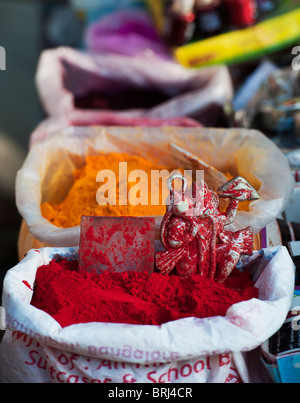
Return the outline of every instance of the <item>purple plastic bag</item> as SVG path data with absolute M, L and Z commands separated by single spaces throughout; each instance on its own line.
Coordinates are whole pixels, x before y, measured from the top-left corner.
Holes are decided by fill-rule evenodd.
M 232 100 L 233 92 L 231 77 L 226 66 L 217 66 L 200 70 L 192 69 L 187 69 L 173 61 L 168 61 L 158 57 L 142 58 L 113 54 L 102 54 L 86 52 L 64 47 L 44 51 L 40 58 L 36 78 L 36 82 L 38 93 L 46 114 L 50 116 L 64 116 L 73 111 L 92 112 L 87 108 L 78 108 L 75 101 L 95 91 L 99 94 L 115 93 L 123 91 L 159 91 L 169 99 L 153 107 L 145 108 L 140 106 L 121 110 L 114 110 L 103 108 L 93 109 L 93 112 L 111 112 L 117 117 L 163 119 L 186 117 L 192 118 L 207 126 L 213 126 L 217 117 L 216 109 L 222 109 L 225 103 Z M 124 96 L 125 107 L 128 99 Z
M 107 53 L 113 53 L 131 56 L 146 56 L 150 53 L 163 58 L 171 59 L 172 56 L 167 46 L 161 40 L 158 35 L 151 19 L 147 13 L 141 10 L 132 10 L 130 11 L 120 11 L 113 13 L 93 24 L 88 28 L 85 37 L 85 41 L 87 49 L 94 52 Z

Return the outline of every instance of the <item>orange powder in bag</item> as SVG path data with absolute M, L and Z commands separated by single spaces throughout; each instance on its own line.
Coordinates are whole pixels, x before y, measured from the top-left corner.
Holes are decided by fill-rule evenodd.
M 67 228 L 80 225 L 81 216 L 85 215 L 90 216 L 163 216 L 166 211 L 166 198 L 169 194 L 165 180 L 158 180 L 156 174 L 165 170 L 169 174 L 176 169 L 154 164 L 142 157 L 123 153 L 111 153 L 94 156 L 87 156 L 85 165 L 74 172 L 74 182 L 67 196 L 61 203 L 53 205 L 47 202 L 43 203 L 41 207 L 42 215 L 54 225 L 63 228 Z M 111 175 L 105 179 L 104 169 L 114 173 L 116 183 L 112 180 Z M 107 204 L 103 205 L 99 205 L 97 197 L 101 191 L 102 199 Z M 120 163 L 126 162 L 127 176 L 123 169 L 121 173 L 120 171 Z M 99 172 L 103 173 L 100 181 L 96 182 Z M 134 176 L 134 172 L 142 172 L 142 177 Z M 123 192 L 124 186 L 127 186 L 127 192 Z M 125 199 L 126 205 L 119 205 Z M 112 200 L 107 200 L 112 195 Z M 166 174 L 166 178 L 170 175 Z

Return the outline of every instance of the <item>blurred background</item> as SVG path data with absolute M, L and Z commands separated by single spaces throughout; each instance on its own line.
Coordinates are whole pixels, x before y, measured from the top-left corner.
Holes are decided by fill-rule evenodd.
M 43 40 L 41 35 L 43 11 L 42 3 L 37 1 L 10 1 L 0 0 L 0 42 L 6 51 L 6 71 L 0 71 L 0 186 L 0 282 L 8 268 L 12 267 L 17 260 L 17 243 L 20 219 L 15 206 L 14 184 L 16 172 L 20 168 L 28 149 L 28 141 L 30 133 L 41 118 L 42 114 L 35 89 L 34 78 L 38 58 L 43 45 Z
M 89 46 L 91 50 L 101 53 L 109 52 L 122 53 L 135 57 L 144 45 L 144 53 L 148 55 L 157 52 L 157 56 L 167 60 L 175 60 L 188 69 L 192 68 L 199 69 L 213 65 L 223 64 L 228 67 L 232 81 L 234 96 L 231 103 L 224 110 L 216 109 L 213 101 L 197 123 L 204 125 L 236 126 L 241 125 L 256 127 L 244 112 L 249 102 L 255 94 L 254 89 L 259 89 L 263 82 L 275 69 L 289 67 L 297 54 L 292 54 L 292 49 L 300 43 L 300 18 L 298 10 L 300 2 L 295 0 L 242 0 L 213 0 L 209 1 L 181 0 L 177 1 L 149 0 L 76 0 L 70 1 L 0 0 L 0 45 L 6 49 L 6 70 L 0 71 L 0 282 L 1 286 L 6 271 L 18 262 L 17 245 L 21 219 L 15 206 L 15 181 L 16 171 L 20 168 L 29 149 L 30 136 L 37 126 L 47 116 L 41 104 L 36 87 L 35 78 L 40 55 L 46 49 L 53 49 L 64 46 L 80 49 L 86 48 L 85 33 L 92 24 L 99 23 L 98 27 L 89 35 Z M 249 37 L 243 35 L 243 30 L 287 14 L 293 10 L 296 14 L 290 14 L 290 24 L 283 26 L 277 23 L 261 27 L 259 44 L 248 52 Z M 120 29 L 120 17 L 100 25 L 104 18 L 113 16 L 120 10 L 129 12 L 132 18 L 141 11 L 145 12 L 157 36 L 145 26 L 141 29 L 141 20 L 135 24 L 131 21 Z M 105 33 L 110 34 L 119 34 L 118 39 L 127 36 L 125 43 L 105 41 Z M 222 34 L 231 34 L 235 32 L 241 32 L 240 39 L 232 36 L 226 37 L 227 48 L 221 38 Z M 293 140 L 283 146 L 290 151 L 296 149 L 299 144 Z M 207 42 L 210 38 L 214 40 L 209 48 L 214 48 L 215 56 L 207 55 Z M 269 137 L 277 137 L 274 128 L 265 129 Z M 138 40 L 127 41 L 131 32 L 138 36 Z M 218 117 L 214 123 L 204 115 Z M 87 100 L 81 100 L 81 109 Z M 130 49 L 131 45 L 137 49 Z M 196 118 L 191 114 L 190 118 Z

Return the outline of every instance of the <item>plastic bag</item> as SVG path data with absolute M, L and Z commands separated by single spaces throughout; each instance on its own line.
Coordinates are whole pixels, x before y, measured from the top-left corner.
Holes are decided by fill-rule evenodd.
M 37 142 L 46 138 L 50 134 L 71 126 L 78 127 L 97 126 L 101 125 L 106 127 L 110 126 L 145 127 L 203 127 L 200 123 L 190 118 L 182 117 L 165 119 L 145 118 L 135 118 L 120 116 L 110 112 L 74 111 L 73 112 L 67 113 L 63 116 L 57 117 L 56 116 L 50 117 L 41 122 L 30 135 L 29 148 Z
M 172 59 L 172 55 L 169 49 L 162 41 L 158 35 L 152 20 L 148 13 L 142 10 L 121 10 L 107 16 L 90 25 L 87 30 L 85 37 L 85 43 L 88 50 L 93 52 L 106 53 L 113 53 L 126 55 L 143 57 L 149 55 L 155 55 L 170 60 Z M 127 45 L 124 47 L 124 42 Z
M 78 246 L 80 236 L 80 227 L 58 228 L 41 216 L 41 202 L 57 203 L 65 198 L 74 181 L 73 172 L 84 164 L 86 156 L 102 152 L 107 153 L 115 151 L 138 155 L 165 166 L 174 167 L 174 162 L 169 152 L 169 146 L 172 142 L 197 155 L 209 164 L 226 173 L 243 176 L 259 191 L 260 199 L 250 204 L 250 211 L 239 211 L 233 225 L 226 227 L 231 231 L 251 226 L 256 234 L 271 223 L 285 207 L 294 188 L 294 182 L 288 162 L 283 154 L 272 142 L 259 132 L 240 129 L 156 128 L 124 127 L 109 128 L 98 127 L 72 127 L 50 135 L 45 140 L 33 145 L 22 167 L 18 172 L 16 182 L 16 201 L 19 212 L 25 221 L 31 234 L 46 246 Z M 160 222 L 158 217 L 157 225 L 159 230 Z
M 48 264 L 52 258 L 62 257 L 70 259 L 78 259 L 78 249 L 66 248 L 53 249 L 49 248 L 30 251 L 25 259 L 7 273 L 4 283 L 3 303 L 6 331 L 0 347 L 0 382 L 11 383 L 15 382 L 28 383 L 48 382 L 53 383 L 84 383 L 103 382 L 124 383 L 134 379 L 140 383 L 187 383 L 204 383 L 251 382 L 243 354 L 254 349 L 276 332 L 284 322 L 290 306 L 294 287 L 294 265 L 285 247 L 277 247 L 256 252 L 250 259 L 240 263 L 241 267 L 251 264 L 251 272 L 259 290 L 259 299 L 252 299 L 229 307 L 226 317 L 213 317 L 204 319 L 188 318 L 171 322 L 158 326 L 129 325 L 110 323 L 97 323 L 77 324 L 63 328 L 48 314 L 30 305 L 37 268 L 43 264 Z
M 113 54 L 99 54 L 80 51 L 70 48 L 63 47 L 44 51 L 40 57 L 36 77 L 36 83 L 39 96 L 46 113 L 51 116 L 62 116 L 73 111 L 105 112 L 109 111 L 119 117 L 155 119 L 165 119 L 183 117 L 189 117 L 209 126 L 215 126 L 221 118 L 224 103 L 232 100 L 233 94 L 232 82 L 227 67 L 223 66 L 200 70 L 186 69 L 173 61 L 168 61 L 158 57 L 139 58 Z M 125 108 L 113 110 L 109 107 L 105 108 L 106 101 L 102 99 L 103 108 L 99 109 L 78 108 L 78 100 L 95 92 L 103 94 L 108 97 L 116 97 L 107 105 L 119 106 L 117 101 L 124 101 Z M 156 95 L 160 94 L 158 98 L 165 100 L 147 108 L 139 106 L 129 109 L 130 99 L 136 99 L 126 95 L 126 91 L 133 92 L 149 91 L 157 101 Z M 153 98 L 143 95 L 139 100 L 148 101 Z

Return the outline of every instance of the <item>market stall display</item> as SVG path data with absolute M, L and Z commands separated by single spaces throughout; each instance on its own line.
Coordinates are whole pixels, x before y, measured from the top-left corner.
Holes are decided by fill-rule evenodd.
M 294 181 L 285 157 L 273 143 L 259 132 L 227 129 L 157 128 L 132 128 L 76 127 L 60 131 L 33 146 L 17 176 L 16 189 L 17 206 L 27 228 L 20 234 L 19 247 L 20 259 L 38 241 L 38 246 L 75 246 L 79 245 L 80 229 L 79 225 L 63 229 L 54 225 L 42 216 L 41 205 L 45 202 L 52 204 L 63 201 L 74 183 L 74 170 L 83 167 L 87 156 L 113 152 L 125 152 L 145 158 L 152 162 L 159 161 L 159 165 L 174 168 L 174 160 L 169 150 L 171 143 L 175 143 L 200 157 L 209 164 L 223 172 L 231 172 L 233 176 L 241 175 L 260 193 L 260 199 L 251 203 L 248 211 L 238 211 L 235 222 L 228 227 L 229 230 L 236 230 L 250 226 L 256 235 L 276 218 L 279 213 L 284 210 L 294 186 Z M 157 221 L 157 233 L 159 233 L 162 216 L 155 216 Z M 94 182 L 97 190 L 100 185 Z M 93 198 L 96 205 L 96 192 Z
M 289 0 L 188 0 L 100 2 L 75 0 L 69 3 L 77 15 L 79 25 L 86 28 L 80 50 L 64 45 L 41 51 L 35 78 L 38 96 L 45 114 L 43 119 L 30 135 L 28 154 L 16 177 L 16 206 L 22 219 L 18 242 L 18 263 L 5 275 L 0 312 L 0 329 L 5 329 L 4 338 L 0 333 L 0 383 L 249 383 L 268 378 L 277 383 L 299 382 L 299 243 L 295 240 L 299 226 L 291 219 L 291 205 L 297 198 L 299 127 L 299 48 L 293 48 L 291 67 L 267 58 L 255 63 L 261 57 L 295 44 L 299 39 L 300 6 Z M 248 360 L 250 353 L 256 352 L 265 376 L 256 371 L 257 364 Z M 59 33 L 64 31 L 58 17 Z
M 241 262 L 241 267 L 250 265 L 252 278 L 259 291 L 259 299 L 252 299 L 234 304 L 227 311 L 225 316 L 214 316 L 202 319 L 188 317 L 158 325 L 139 325 L 111 323 L 81 323 L 63 327 L 51 315 L 31 304 L 38 269 L 54 260 L 62 261 L 66 259 L 74 262 L 78 257 L 78 248 L 50 248 L 30 251 L 22 262 L 10 271 L 5 279 L 3 303 L 6 311 L 7 330 L 0 346 L 1 365 L 0 370 L 0 378 L 2 382 L 13 382 L 100 383 L 105 382 L 122 383 L 132 376 L 142 383 L 165 382 L 215 383 L 236 382 L 251 382 L 243 354 L 254 349 L 276 332 L 285 319 L 290 306 L 294 281 L 294 266 L 285 247 L 277 247 L 255 253 L 248 261 Z M 50 281 L 51 265 L 46 282 Z M 62 263 L 57 265 L 59 272 L 62 268 Z M 39 283 L 42 287 L 42 279 L 39 275 Z M 51 314 L 55 314 L 53 304 Z

